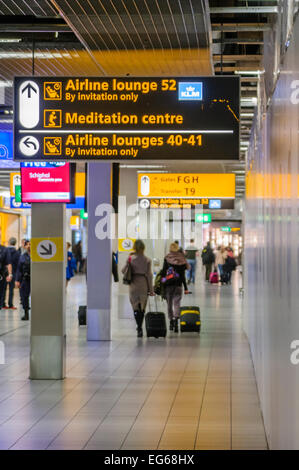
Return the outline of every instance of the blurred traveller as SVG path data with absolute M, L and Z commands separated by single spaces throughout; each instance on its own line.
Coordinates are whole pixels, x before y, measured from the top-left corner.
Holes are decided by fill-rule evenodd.
M 233 272 L 236 268 L 236 264 L 237 265 L 235 260 L 232 248 L 229 246 L 226 251 L 227 254 L 223 268 L 223 270 L 226 275 L 227 283 L 231 283 L 232 270 Z
M 12 269 L 12 277 L 11 282 L 8 283 L 9 289 L 8 304 L 9 305 L 2 308 L 15 309 L 17 308 L 13 306 L 13 299 L 15 284 L 15 279 L 19 260 L 20 256 L 20 251 L 16 249 L 16 245 L 17 241 L 15 237 L 11 237 L 9 240 L 9 245 L 7 248 L 10 254 Z M 7 285 L 7 281 L 6 284 L 4 292 L 4 301 L 3 303 L 5 304 L 6 291 Z
M 196 258 L 198 255 L 198 249 L 194 244 L 194 239 L 190 239 L 190 245 L 188 245 L 185 251 L 186 258 L 189 265 L 190 265 L 190 269 L 187 273 L 188 283 L 189 285 L 190 282 L 195 283 L 195 279 L 196 269 L 197 260 Z
M 224 247 L 222 246 L 218 246 L 216 253 L 216 257 L 215 262 L 216 267 L 218 267 L 220 276 L 220 279 L 224 278 L 223 277 L 223 267 L 225 262 L 226 256 L 227 258 L 227 253 Z
M 66 286 L 67 286 L 70 279 L 74 276 L 73 267 L 73 255 L 71 249 L 71 243 L 67 242 L 67 257 L 66 276 Z
M 142 240 L 136 240 L 133 247 L 134 252 L 129 257 L 125 266 L 122 270 L 122 274 L 126 271 L 128 264 L 130 264 L 131 272 L 131 281 L 129 287 L 129 294 L 130 302 L 132 306 L 137 327 L 137 337 L 143 337 L 143 331 L 142 327 L 148 295 L 154 295 L 153 288 L 153 278 L 150 259 L 144 255 L 145 246 Z
M 5 300 L 5 296 L 7 283 L 11 282 L 13 277 L 12 270 L 11 258 L 9 249 L 6 247 L 2 245 L 0 245 L 0 309 L 4 308 Z
M 164 292 L 168 307 L 168 315 L 170 323 L 170 330 L 178 331 L 178 319 L 180 315 L 180 304 L 182 296 L 182 285 L 184 286 L 185 294 L 189 294 L 187 287 L 185 276 L 185 269 L 191 269 L 183 253 L 179 251 L 179 246 L 175 243 L 170 244 L 170 250 L 164 259 L 164 262 L 161 275 L 162 275 L 161 281 L 164 286 Z
M 16 287 L 20 288 L 20 293 L 21 301 L 24 311 L 24 315 L 21 319 L 25 321 L 29 320 L 29 308 L 30 286 L 30 271 L 31 267 L 30 246 L 30 241 L 27 240 L 24 246 L 25 250 L 24 254 L 21 255 L 18 266 L 16 277 Z
M 205 274 L 206 281 L 209 281 L 210 275 L 212 271 L 212 266 L 215 260 L 215 256 L 209 242 L 207 242 L 207 245 L 203 248 L 201 256 L 202 258 L 203 265 L 205 266 L 206 270 L 206 276 Z
M 184 250 L 183 249 L 180 245 L 179 241 L 177 240 L 173 243 L 176 243 L 178 246 L 179 250 L 178 251 L 184 254 Z
M 25 245 L 27 240 L 24 237 L 21 241 L 21 245 L 18 250 L 18 251 L 20 255 L 25 253 L 26 249 L 25 251 Z
M 73 249 L 73 253 L 76 260 L 76 273 L 77 273 L 79 269 L 79 273 L 82 273 L 83 263 L 82 250 L 81 241 L 79 241 L 75 246 Z M 79 263 L 79 267 L 78 269 L 78 265 Z

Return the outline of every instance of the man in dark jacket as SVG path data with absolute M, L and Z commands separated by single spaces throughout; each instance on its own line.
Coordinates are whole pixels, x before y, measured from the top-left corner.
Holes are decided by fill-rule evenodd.
M 22 304 L 24 311 L 24 315 L 21 319 L 25 321 L 29 320 L 29 308 L 30 286 L 30 274 L 31 268 L 30 245 L 30 241 L 26 241 L 24 248 L 25 248 L 25 252 L 21 256 L 19 260 L 17 272 L 16 277 L 16 287 L 20 287 L 20 295 Z
M 11 282 L 8 283 L 9 289 L 8 306 L 5 305 L 5 301 L 7 286 L 7 281 L 4 291 L 3 308 L 13 309 L 17 309 L 13 305 L 13 299 L 15 284 L 15 278 L 17 270 L 19 260 L 20 256 L 20 251 L 16 249 L 16 245 L 17 241 L 15 237 L 11 237 L 9 240 L 9 245 L 7 248 L 10 254 L 12 269 L 12 277 Z
M 4 298 L 6 290 L 6 285 L 12 281 L 12 269 L 11 258 L 10 253 L 7 247 L 0 245 L 0 308 L 2 309 L 4 306 Z
M 215 256 L 209 242 L 207 242 L 207 245 L 203 248 L 201 256 L 202 258 L 203 265 L 205 266 L 206 270 L 206 281 L 209 281 L 210 275 L 212 271 L 212 267 L 214 262 L 215 262 Z

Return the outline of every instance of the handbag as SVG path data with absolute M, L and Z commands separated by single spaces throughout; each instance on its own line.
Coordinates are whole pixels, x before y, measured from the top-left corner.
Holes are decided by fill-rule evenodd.
M 130 285 L 132 280 L 132 269 L 131 262 L 131 258 L 130 256 L 124 270 L 123 280 L 123 284 L 128 285 Z

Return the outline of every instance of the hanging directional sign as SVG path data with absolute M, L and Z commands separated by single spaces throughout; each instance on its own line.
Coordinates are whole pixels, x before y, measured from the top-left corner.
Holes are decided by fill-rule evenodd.
M 63 261 L 63 237 L 53 237 L 49 238 L 31 238 L 31 244 L 32 262 L 59 262 Z
M 154 208 L 184 207 L 202 205 L 204 209 L 233 209 L 235 196 L 235 174 L 223 173 L 214 174 L 180 173 L 167 173 L 150 173 L 146 174 L 142 173 L 138 173 L 138 189 L 139 207 L 143 209 Z
M 129 238 L 125 238 L 127 239 L 119 239 L 118 242 L 118 251 L 121 252 L 131 252 L 133 248 L 135 240 L 136 239 Z
M 117 77 L 113 78 L 83 77 L 60 77 L 56 79 L 52 77 L 16 77 L 14 83 L 15 96 L 14 145 L 14 159 L 23 161 L 64 160 L 158 160 L 162 159 L 221 160 L 235 160 L 239 158 L 239 125 L 240 81 L 239 77 L 224 76 L 210 77 Z

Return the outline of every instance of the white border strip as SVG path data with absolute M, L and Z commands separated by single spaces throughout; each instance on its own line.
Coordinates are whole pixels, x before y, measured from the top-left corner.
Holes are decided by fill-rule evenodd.
M 87 130 L 51 130 L 46 129 L 42 130 L 29 130 L 19 130 L 19 133 L 34 134 L 80 134 L 84 133 L 91 134 L 190 134 L 194 133 L 203 134 L 232 134 L 235 132 L 232 130 L 147 130 L 149 131 L 143 130 L 93 130 L 95 129 Z

